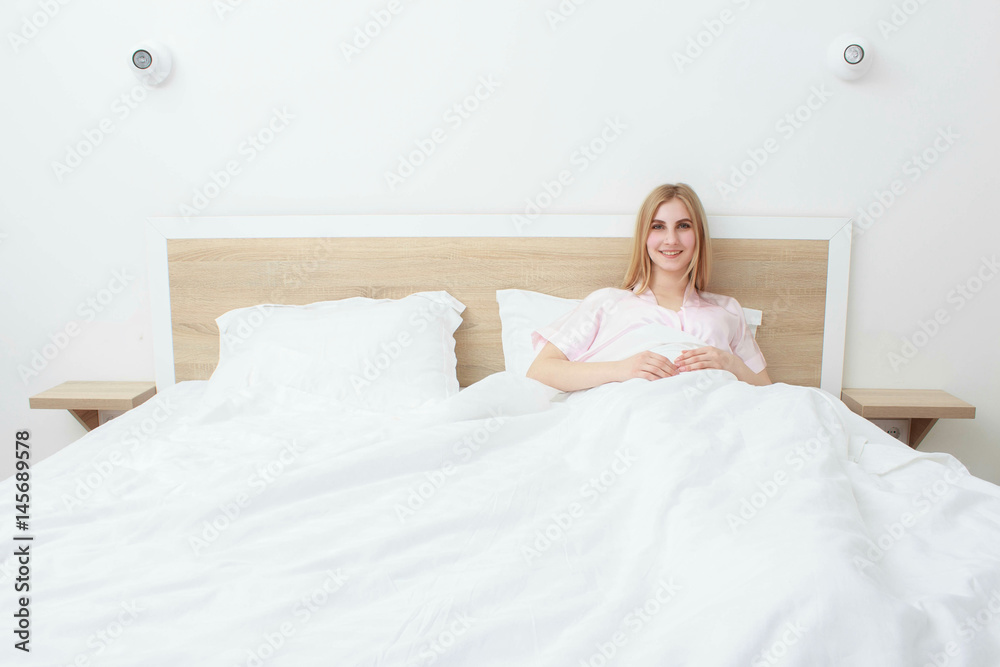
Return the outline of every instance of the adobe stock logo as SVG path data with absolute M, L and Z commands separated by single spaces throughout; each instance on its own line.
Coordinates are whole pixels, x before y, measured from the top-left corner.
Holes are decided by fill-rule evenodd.
M 610 491 L 621 477 L 630 470 L 638 460 L 627 448 L 616 450 L 614 460 L 596 476 L 590 478 L 580 487 L 579 496 L 588 502 L 588 505 L 578 501 L 572 501 L 563 510 L 550 514 L 550 521 L 543 527 L 536 530 L 533 536 L 535 540 L 529 545 L 522 545 L 520 551 L 526 563 L 530 566 L 533 559 L 538 558 L 556 543 L 567 536 L 576 523 L 595 502 Z
M 546 10 L 545 16 L 550 28 L 553 32 L 562 24 L 575 14 L 579 6 L 585 4 L 587 0 L 562 0 L 554 11 L 553 9 Z
M 761 145 L 745 150 L 748 158 L 738 164 L 732 166 L 730 175 L 727 181 L 717 180 L 716 187 L 725 200 L 746 184 L 767 163 L 771 156 L 779 151 L 782 146 L 781 140 L 769 136 Z M 832 90 L 828 90 L 825 84 L 812 87 L 803 102 L 787 112 L 775 122 L 774 127 L 786 143 L 825 106 L 833 95 Z
M 347 63 L 349 63 L 371 45 L 390 25 L 396 16 L 404 10 L 404 3 L 400 0 L 389 0 L 383 9 L 372 10 L 369 15 L 373 18 L 360 27 L 356 25 L 351 42 L 341 41 L 340 50 Z
M 562 169 L 552 181 L 542 181 L 541 188 L 534 197 L 525 199 L 524 215 L 514 214 L 512 220 L 519 234 L 528 225 L 532 223 L 563 194 L 566 188 L 575 183 L 573 173 L 568 169 Z M 602 155 L 608 150 L 609 146 L 620 138 L 624 130 L 630 127 L 617 117 L 605 119 L 602 129 L 587 142 L 579 145 L 570 156 L 570 162 L 581 175 Z
M 910 363 L 922 348 L 926 347 L 951 320 L 951 315 L 946 308 L 938 307 L 931 318 L 918 320 L 919 329 L 909 335 L 901 338 L 901 345 L 898 351 L 890 351 L 886 357 L 893 371 L 898 372 L 901 367 Z M 953 305 L 953 311 L 958 312 L 974 299 L 1000 271 L 1000 263 L 997 259 L 997 254 L 988 257 L 982 256 L 978 267 L 965 281 L 958 283 L 947 293 L 946 302 Z
M 683 53 L 679 51 L 674 51 L 673 58 L 679 73 L 684 73 L 685 68 L 689 67 L 709 49 L 710 49 L 723 34 L 728 26 L 736 22 L 738 15 L 726 7 L 718 13 L 717 18 L 706 19 L 702 21 L 703 29 L 693 36 L 689 37 Z M 751 5 L 751 0 L 733 0 L 733 4 L 737 5 L 740 10 L 745 10 Z
M 16 370 L 25 386 L 31 379 L 39 376 L 59 354 L 69 346 L 71 341 L 84 331 L 75 320 L 70 320 L 61 329 L 49 334 L 49 341 L 32 352 L 29 365 L 19 364 Z M 111 303 L 117 294 L 124 292 L 135 278 L 126 268 L 112 272 L 112 277 L 102 289 L 78 304 L 76 312 L 86 323 L 93 322 Z
M 444 128 L 438 126 L 421 138 L 413 139 L 414 149 L 405 154 L 398 154 L 398 164 L 395 170 L 383 172 L 388 189 L 393 192 L 419 169 L 436 151 L 439 145 L 443 144 L 450 138 L 448 133 Z M 502 87 L 502 83 L 495 79 L 493 75 L 479 76 L 477 87 L 461 100 L 451 105 L 442 116 L 442 120 L 455 132 Z
M 8 32 L 8 39 L 15 54 L 32 39 L 53 19 L 59 14 L 61 7 L 67 4 L 71 0 L 41 0 L 38 5 L 41 10 L 34 13 L 30 17 L 22 17 L 20 33 Z
M 244 0 L 214 0 L 213 6 L 220 21 L 225 20 L 230 13 L 234 12 L 237 8 L 243 4 Z
M 285 106 L 280 109 L 273 107 L 271 117 L 255 132 L 247 135 L 238 147 L 238 157 L 226 161 L 223 168 L 209 172 L 209 178 L 205 180 L 201 187 L 194 188 L 190 203 L 181 203 L 178 208 L 180 215 L 187 221 L 205 211 L 215 199 L 219 197 L 232 183 L 234 178 L 242 173 L 243 168 L 251 163 L 268 148 L 296 117 Z
M 858 207 L 854 220 L 853 233 L 856 240 L 868 230 L 909 190 L 902 178 L 896 178 L 884 189 L 876 189 L 873 193 L 873 198 L 866 206 Z M 945 128 L 938 128 L 936 137 L 922 150 L 913 154 L 903 164 L 901 168 L 902 174 L 909 177 L 910 182 L 916 183 L 956 142 L 961 136 L 953 130 L 952 125 Z
M 883 38 L 888 39 L 893 33 L 897 32 L 908 23 L 911 18 L 929 1 L 927 0 L 905 0 L 900 4 L 892 4 L 893 10 L 888 19 L 881 19 L 877 22 L 877 26 Z
M 109 105 L 110 114 L 100 119 L 96 124 L 81 131 L 82 138 L 65 146 L 63 161 L 53 160 L 51 164 L 53 172 L 59 183 L 83 164 L 108 137 L 121 127 L 119 123 L 124 122 L 148 97 L 150 87 L 143 83 L 138 83 L 127 92 L 122 94 Z

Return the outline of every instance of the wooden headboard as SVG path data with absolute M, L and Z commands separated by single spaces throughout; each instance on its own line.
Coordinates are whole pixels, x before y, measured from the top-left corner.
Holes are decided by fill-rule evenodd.
M 148 240 L 158 386 L 210 377 L 218 361 L 219 343 L 215 318 L 230 309 L 264 303 L 300 304 L 351 297 L 398 298 L 417 291 L 446 290 L 467 306 L 455 337 L 459 384 L 466 386 L 504 368 L 496 290 L 508 288 L 528 289 L 566 298 L 581 298 L 599 287 L 620 287 L 628 259 L 634 216 L 541 216 L 526 226 L 501 215 L 394 216 L 258 216 L 196 219 L 150 218 Z M 772 381 L 819 387 L 839 397 L 842 373 L 850 244 L 850 220 L 822 218 L 708 218 L 715 259 L 709 291 L 734 297 L 745 307 L 764 311 L 757 337 Z

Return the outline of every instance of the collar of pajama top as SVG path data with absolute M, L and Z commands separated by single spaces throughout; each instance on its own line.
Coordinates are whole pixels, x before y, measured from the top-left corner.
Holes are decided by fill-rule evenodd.
M 712 305 L 701 297 L 698 291 L 694 289 L 693 281 L 689 280 L 682 299 L 682 305 L 680 310 L 676 313 L 682 316 L 686 309 L 700 307 L 706 304 Z M 674 313 L 674 311 L 660 307 L 650 287 L 640 294 L 636 292 L 638 286 L 631 291 L 642 299 L 660 308 L 668 313 Z
M 680 309 L 676 312 L 660 306 L 650 288 L 640 294 L 627 290 L 612 288 L 597 290 L 584 299 L 579 306 L 548 326 L 531 333 L 535 353 L 541 350 L 546 341 L 551 342 L 563 352 L 570 361 L 587 361 L 626 334 L 651 323 L 665 325 L 685 332 L 703 341 L 706 345 L 730 351 L 740 357 L 753 372 L 758 373 L 767 365 L 746 323 L 742 308 L 734 298 L 695 290 L 689 280 Z

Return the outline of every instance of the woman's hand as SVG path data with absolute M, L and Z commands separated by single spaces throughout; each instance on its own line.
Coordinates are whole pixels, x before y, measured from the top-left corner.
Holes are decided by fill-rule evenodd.
M 673 361 L 681 372 L 703 369 L 717 369 L 726 370 L 734 374 L 737 379 L 752 385 L 763 386 L 773 384 L 765 369 L 757 373 L 751 370 L 741 358 L 732 353 L 713 347 L 703 347 L 683 352 Z
M 620 381 L 636 378 L 642 378 L 648 380 L 653 380 L 678 375 L 678 368 L 666 357 L 651 351 L 643 351 L 619 362 L 621 370 Z
M 742 360 L 731 353 L 715 347 L 708 346 L 682 352 L 673 362 L 680 372 L 704 369 L 717 369 L 729 371 L 738 377 Z

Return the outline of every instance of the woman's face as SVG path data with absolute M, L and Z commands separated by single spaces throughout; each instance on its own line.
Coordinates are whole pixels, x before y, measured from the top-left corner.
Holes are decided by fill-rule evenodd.
M 647 250 L 653 264 L 654 273 L 659 269 L 671 273 L 685 274 L 696 249 L 696 235 L 693 224 L 685 204 L 677 197 L 660 205 L 655 213 L 647 239 Z

